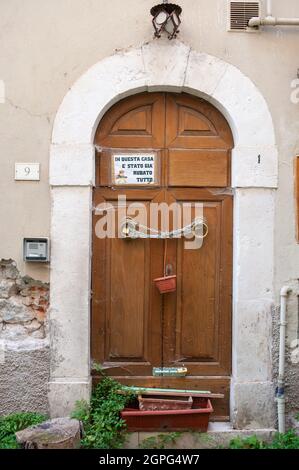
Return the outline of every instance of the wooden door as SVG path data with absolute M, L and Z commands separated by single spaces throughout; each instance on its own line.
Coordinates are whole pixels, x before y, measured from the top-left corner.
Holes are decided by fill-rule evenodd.
M 97 182 L 94 194 L 94 207 L 104 202 L 116 206 L 118 195 L 125 195 L 127 202 L 142 202 L 149 211 L 150 203 L 203 203 L 209 232 L 201 248 L 196 250 L 185 250 L 184 239 L 161 240 L 147 239 L 124 240 L 120 238 L 99 239 L 94 229 L 93 249 L 92 326 L 92 359 L 102 365 L 107 373 L 123 383 L 135 385 L 207 390 L 224 393 L 226 399 L 217 401 L 214 419 L 229 420 L 229 391 L 231 368 L 231 304 L 232 282 L 232 197 L 230 191 L 230 156 L 233 140 L 229 126 L 219 111 L 203 100 L 183 94 L 143 93 L 124 100 L 113 106 L 103 118 L 96 133 L 95 142 L 97 149 Z M 159 181 L 156 187 L 111 187 L 111 153 L 114 149 L 155 149 L 159 156 Z M 163 274 L 163 259 L 165 243 L 167 243 L 167 263 L 177 276 L 177 290 L 173 293 L 161 295 L 152 281 Z M 153 377 L 152 367 L 176 367 L 180 365 L 187 367 L 189 372 L 185 378 Z M 101 217 L 94 212 L 94 228 Z M 95 381 L 99 378 L 94 370 Z

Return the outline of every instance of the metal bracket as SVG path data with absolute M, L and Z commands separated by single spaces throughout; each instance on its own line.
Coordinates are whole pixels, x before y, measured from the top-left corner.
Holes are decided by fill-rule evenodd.
M 165 377 L 185 377 L 187 374 L 188 370 L 186 367 L 182 366 L 183 367 L 169 367 L 153 368 L 153 376 L 158 377 L 160 376 Z

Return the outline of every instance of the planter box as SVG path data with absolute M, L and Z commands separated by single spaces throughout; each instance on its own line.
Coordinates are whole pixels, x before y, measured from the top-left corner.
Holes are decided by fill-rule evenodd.
M 170 410 L 177 410 L 192 409 L 193 401 L 192 397 L 166 396 L 146 395 L 144 396 L 139 394 L 138 399 L 139 405 L 139 409 L 143 411 L 147 411 Z
M 144 411 L 136 409 L 124 409 L 121 413 L 121 417 L 126 421 L 128 432 L 148 431 L 150 432 L 155 431 L 163 432 L 164 431 L 188 431 L 192 430 L 200 432 L 207 432 L 210 416 L 213 411 L 211 403 L 209 399 L 202 399 L 195 404 L 193 404 L 193 409 L 181 410 Z

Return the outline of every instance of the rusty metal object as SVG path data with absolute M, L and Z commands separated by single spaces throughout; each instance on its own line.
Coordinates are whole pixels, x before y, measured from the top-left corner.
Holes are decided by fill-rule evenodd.
M 178 5 L 171 3 L 169 4 L 165 2 L 152 7 L 150 11 L 153 18 L 152 22 L 155 30 L 155 37 L 160 38 L 163 31 L 167 33 L 170 40 L 176 37 L 179 32 L 179 27 L 181 23 L 180 15 L 182 12 L 182 8 Z

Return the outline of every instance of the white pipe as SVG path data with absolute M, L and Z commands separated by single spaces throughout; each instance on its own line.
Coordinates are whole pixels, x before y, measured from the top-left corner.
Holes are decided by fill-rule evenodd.
M 250 26 L 248 27 L 267 26 L 299 26 L 299 18 L 277 18 L 272 16 L 264 18 L 256 17 L 251 18 L 248 24 Z
M 278 431 L 281 433 L 285 433 L 285 393 L 284 389 L 285 377 L 285 347 L 286 329 L 287 321 L 286 323 L 287 302 L 287 298 L 292 289 L 288 286 L 284 286 L 281 290 L 280 297 L 281 297 L 280 318 L 280 332 L 279 355 L 279 363 L 278 382 L 278 386 L 276 392 L 276 396 L 278 416 Z
M 299 18 L 277 18 L 272 15 L 272 0 L 267 0 L 267 9 L 266 16 L 265 18 L 259 17 L 254 17 L 250 19 L 249 24 L 248 22 L 249 27 L 266 26 L 299 26 Z
M 269 17 L 272 16 L 272 0 L 267 0 L 267 15 L 265 16 Z

